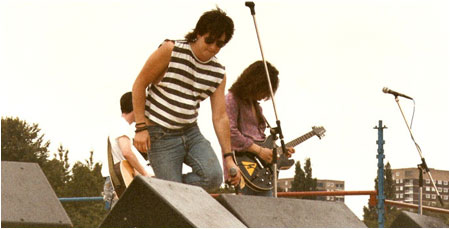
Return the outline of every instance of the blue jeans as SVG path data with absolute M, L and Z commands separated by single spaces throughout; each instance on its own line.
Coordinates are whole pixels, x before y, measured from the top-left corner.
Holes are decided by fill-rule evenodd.
M 148 126 L 151 142 L 151 147 L 148 156 L 156 177 L 161 179 L 189 184 L 199 186 L 210 192 L 218 190 L 223 180 L 223 175 L 221 167 L 217 157 L 209 141 L 204 138 L 196 124 L 186 129 L 180 130 L 171 130 L 158 126 Z M 182 166 L 184 163 L 192 168 L 192 172 L 186 174 L 182 174 Z
M 272 190 L 264 191 L 257 191 L 252 189 L 246 185 L 245 186 L 245 187 L 241 189 L 239 189 L 240 193 L 245 194 L 243 195 L 247 195 L 260 196 L 273 197 L 273 192 Z M 244 179 L 243 177 L 242 179 Z

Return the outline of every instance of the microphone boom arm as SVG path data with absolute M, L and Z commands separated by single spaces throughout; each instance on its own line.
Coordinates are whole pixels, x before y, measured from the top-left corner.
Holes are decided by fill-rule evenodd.
M 424 158 L 420 147 L 415 140 L 411 129 L 407 121 L 399 102 L 398 96 L 395 96 L 395 100 L 399 108 L 406 125 L 409 131 L 411 137 L 415 145 L 420 157 L 422 162 L 421 165 L 421 166 L 425 171 L 430 179 L 432 184 L 434 188 L 441 206 L 444 206 L 442 198 L 439 192 L 435 183 L 434 179 L 433 179 L 427 164 L 426 165 L 425 158 Z

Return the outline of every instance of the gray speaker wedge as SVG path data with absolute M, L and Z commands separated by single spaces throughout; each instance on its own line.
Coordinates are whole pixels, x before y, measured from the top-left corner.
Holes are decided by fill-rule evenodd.
M 406 211 L 402 211 L 399 216 L 395 219 L 391 225 L 392 228 L 449 228 L 447 227 L 449 226 L 439 219 L 434 217 L 424 215 L 420 215 L 416 213 Z
M 264 197 L 256 196 L 232 195 L 220 195 L 218 201 L 223 205 L 248 227 L 253 228 L 344 228 L 366 228 L 365 224 L 359 220 L 357 216 L 342 202 L 334 202 L 310 200 L 283 198 Z
M 1 227 L 71 227 L 73 226 L 63 207 L 43 172 L 37 163 L 14 162 L 2 161 L 1 166 Z
M 197 227 L 206 228 L 241 228 L 246 226 L 241 222 L 218 202 L 213 197 L 200 187 L 152 178 L 146 177 L 138 175 L 133 181 L 110 212 L 105 218 L 100 226 L 110 228 L 125 227 L 129 228 L 136 227 L 144 227 L 148 228 L 155 227 L 160 228 L 167 227 L 176 228 L 180 227 L 185 228 Z

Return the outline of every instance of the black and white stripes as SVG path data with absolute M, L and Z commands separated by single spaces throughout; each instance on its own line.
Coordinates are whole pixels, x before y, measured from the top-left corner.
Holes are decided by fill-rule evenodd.
M 178 129 L 195 122 L 197 119 L 200 102 L 212 95 L 224 78 L 225 72 L 225 68 L 218 62 L 216 57 L 211 58 L 208 62 L 202 62 L 196 58 L 191 49 L 190 45 L 185 41 L 175 41 L 175 46 L 172 52 L 171 59 L 166 73 L 161 81 L 157 84 L 151 84 L 148 89 L 145 112 L 146 116 L 153 122 L 170 129 Z

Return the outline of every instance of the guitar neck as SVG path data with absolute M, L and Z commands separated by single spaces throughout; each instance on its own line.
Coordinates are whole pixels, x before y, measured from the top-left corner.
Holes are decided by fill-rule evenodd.
M 294 147 L 303 142 L 314 136 L 314 131 L 311 131 L 306 134 L 295 139 L 285 144 L 286 147 Z M 278 147 L 277 151 L 280 153 L 282 153 L 282 151 L 281 147 Z

